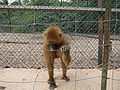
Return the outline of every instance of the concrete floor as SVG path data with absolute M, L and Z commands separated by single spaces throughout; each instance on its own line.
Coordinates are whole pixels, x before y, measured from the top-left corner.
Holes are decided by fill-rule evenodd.
M 17 68 L 19 69 L 13 68 L 9 68 L 5 69 L 1 68 L 0 71 L 0 90 L 49 90 L 49 85 L 47 84 L 48 74 L 46 70 L 40 69 L 29 69 Z M 55 70 L 55 75 L 54 75 L 56 83 L 58 87 L 54 90 L 100 90 L 101 74 L 101 70 L 97 69 L 72 69 L 68 70 L 68 75 L 70 79 L 70 81 L 68 82 L 61 80 L 61 74 L 62 74 L 61 70 Z M 120 81 L 108 79 L 108 81 L 107 90 L 120 90 Z M 120 68 L 113 71 L 112 69 L 108 72 L 109 75 L 107 76 L 111 79 L 113 74 L 114 79 L 120 79 Z M 37 79 L 36 77 L 38 75 Z M 36 79 L 36 83 L 35 80 L 35 78 Z

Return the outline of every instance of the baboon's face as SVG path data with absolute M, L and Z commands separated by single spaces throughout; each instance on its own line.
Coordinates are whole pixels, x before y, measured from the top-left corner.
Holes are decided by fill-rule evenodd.
M 59 46 L 59 44 L 60 46 L 63 41 L 63 37 L 62 32 L 59 31 L 61 30 L 59 30 L 55 28 L 55 29 L 48 30 L 45 34 L 45 38 L 47 43 L 49 46 L 51 51 L 57 50 Z

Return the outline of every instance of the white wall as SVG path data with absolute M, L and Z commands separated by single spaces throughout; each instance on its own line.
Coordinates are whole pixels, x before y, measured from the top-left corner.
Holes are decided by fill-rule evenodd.
M 8 0 L 8 5 L 9 5 L 14 2 L 19 0 Z
M 72 0 L 61 0 L 65 2 L 70 2 Z M 62 1 L 60 0 L 59 0 L 60 2 Z
M 1 0 L 0 0 L 0 2 L 4 2 Z

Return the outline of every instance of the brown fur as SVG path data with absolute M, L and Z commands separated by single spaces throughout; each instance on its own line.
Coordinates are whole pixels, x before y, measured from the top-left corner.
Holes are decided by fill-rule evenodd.
M 65 81 L 69 81 L 69 79 L 66 75 L 67 70 L 67 66 L 68 66 L 71 60 L 70 52 L 65 53 L 67 52 L 55 51 L 51 52 L 50 50 L 51 46 L 50 48 L 50 43 L 55 43 L 56 45 L 56 50 L 59 50 L 62 46 L 69 45 L 69 43 L 66 38 L 62 31 L 60 30 L 61 29 L 55 26 L 51 26 L 53 27 L 49 27 L 45 30 L 44 35 L 43 45 L 44 47 L 44 54 L 43 54 L 45 59 L 48 70 L 49 77 L 48 82 L 50 85 L 50 89 L 51 87 L 55 88 L 57 87 L 56 85 L 53 77 L 54 73 L 53 74 L 54 66 L 54 62 L 55 58 L 59 58 L 61 59 L 61 63 L 63 74 L 62 79 L 67 80 Z

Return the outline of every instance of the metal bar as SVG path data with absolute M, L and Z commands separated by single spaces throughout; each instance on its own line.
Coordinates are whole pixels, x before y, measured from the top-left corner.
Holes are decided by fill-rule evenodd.
M 98 34 L 98 41 L 99 39 L 98 44 L 99 44 L 98 49 L 98 65 L 102 64 L 103 54 L 103 45 L 102 47 L 103 43 L 103 19 L 102 12 L 100 12 L 100 16 L 98 16 L 98 28 L 99 34 L 98 32 L 99 36 Z M 102 8 L 102 0 L 98 0 L 98 7 L 101 8 Z M 101 66 L 100 65 L 100 67 L 101 67 Z
M 81 11 L 94 12 L 105 12 L 105 8 L 98 8 L 84 7 L 68 7 L 58 6 L 60 7 L 56 6 L 28 6 L 14 5 L 9 5 L 11 6 L 5 5 L 0 5 L 0 9 L 6 9 L 19 10 L 45 10 L 52 11 L 50 10 L 59 11 Z M 114 8 L 110 11 L 115 12 L 120 12 L 120 9 L 116 9 Z
M 106 5 L 105 18 L 106 22 L 104 23 L 105 27 L 104 34 L 104 51 L 103 55 L 104 55 L 103 61 L 102 72 L 101 87 L 101 90 L 107 90 L 107 77 L 108 69 L 109 55 L 109 51 L 110 37 L 110 24 L 111 10 L 111 0 L 106 0 Z

